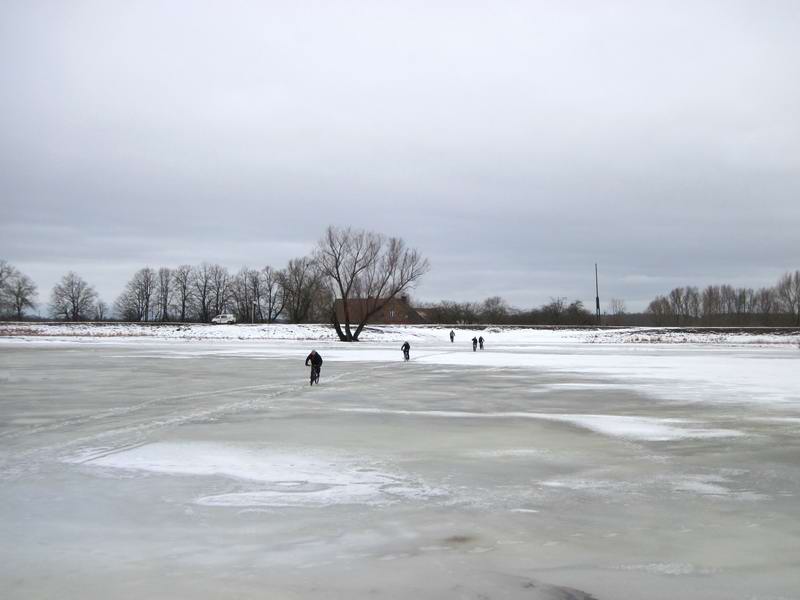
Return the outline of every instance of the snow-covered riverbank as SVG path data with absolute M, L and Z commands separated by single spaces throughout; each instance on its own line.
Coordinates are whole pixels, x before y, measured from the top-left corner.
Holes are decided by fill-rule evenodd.
M 690 344 L 745 345 L 797 345 L 800 341 L 800 330 L 791 328 L 755 329 L 731 328 L 700 329 L 663 327 L 615 328 L 549 328 L 494 326 L 476 327 L 458 326 L 456 335 L 459 342 L 469 341 L 473 336 L 483 336 L 497 344 L 557 344 L 565 342 L 577 343 Z M 332 326 L 319 324 L 221 325 L 193 324 L 85 323 L 13 323 L 0 323 L 0 337 L 42 337 L 109 338 L 134 337 L 179 340 L 337 340 Z M 366 327 L 361 336 L 363 342 L 400 341 L 407 339 L 422 341 L 448 341 L 449 327 L 439 326 L 397 326 L 378 325 Z

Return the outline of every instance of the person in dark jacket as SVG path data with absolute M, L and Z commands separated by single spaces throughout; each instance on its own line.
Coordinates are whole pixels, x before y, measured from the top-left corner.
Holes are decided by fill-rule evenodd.
M 478 344 L 478 339 L 475 337 L 473 337 L 472 340 L 473 347 L 473 351 L 476 351 Z
M 321 367 L 323 362 L 322 356 L 313 349 L 304 362 L 306 366 L 311 365 L 312 369 L 311 374 L 311 381 L 310 385 L 313 385 L 314 382 L 319 383 L 319 379 L 321 371 Z
M 481 335 L 478 339 L 479 347 L 482 351 L 484 348 L 484 339 Z
M 451 330 L 449 335 L 450 337 L 451 343 L 453 343 L 454 342 L 455 334 L 454 330 Z
M 410 358 L 410 344 L 406 341 L 401 347 L 402 352 L 403 351 L 404 358 L 407 362 Z

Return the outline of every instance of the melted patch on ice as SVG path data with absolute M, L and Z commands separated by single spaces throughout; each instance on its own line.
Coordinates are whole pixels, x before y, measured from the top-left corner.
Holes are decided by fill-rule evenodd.
M 253 507 L 258 506 L 307 506 L 341 504 L 385 504 L 400 499 L 423 498 L 439 494 L 405 475 L 387 472 L 376 465 L 347 456 L 281 452 L 262 448 L 209 443 L 154 443 L 116 453 L 102 455 L 81 463 L 99 467 L 167 474 L 203 476 L 219 476 L 260 483 L 260 489 L 204 496 L 196 500 L 198 504 L 211 506 Z
M 618 568 L 622 570 L 641 571 L 658 574 L 675 576 L 688 575 L 705 575 L 713 573 L 712 570 L 685 563 L 649 563 L 647 564 L 630 564 L 620 565 Z
M 726 429 L 698 428 L 693 426 L 693 421 L 678 419 L 660 419 L 651 417 L 616 415 L 543 413 L 513 411 L 505 412 L 480 412 L 423 410 L 419 411 L 353 407 L 336 409 L 346 412 L 373 414 L 387 414 L 428 417 L 491 419 L 535 419 L 568 423 L 583 428 L 606 435 L 636 440 L 655 441 L 669 441 L 685 439 L 733 437 L 744 435 L 741 431 Z
M 686 476 L 673 484 L 673 490 L 677 492 L 686 492 L 700 495 L 723 496 L 730 494 L 730 490 L 721 484 L 727 481 L 725 478 L 713 476 Z
M 573 491 L 583 491 L 598 494 L 604 494 L 636 491 L 641 486 L 637 483 L 622 481 L 615 481 L 575 477 L 577 478 L 571 478 L 553 479 L 540 482 L 540 485 L 550 488 L 557 488 L 567 489 Z
M 730 476 L 740 475 L 745 472 L 737 469 L 722 469 L 719 474 L 703 475 L 686 475 L 672 482 L 671 487 L 674 492 L 681 493 L 689 493 L 704 496 L 711 496 L 717 498 L 723 497 L 739 501 L 760 501 L 769 497 L 755 490 L 744 487 L 739 483 L 731 480 Z
M 566 382 L 546 383 L 542 384 L 538 387 L 530 389 L 529 392 L 538 393 L 549 392 L 555 390 L 585 390 L 608 389 L 626 389 L 631 386 L 626 384 L 600 381 L 593 381 L 589 382 Z
M 549 455 L 550 453 L 549 449 L 535 448 L 509 448 L 505 449 L 499 449 L 477 450 L 469 452 L 466 455 L 477 458 L 523 458 L 527 457 Z

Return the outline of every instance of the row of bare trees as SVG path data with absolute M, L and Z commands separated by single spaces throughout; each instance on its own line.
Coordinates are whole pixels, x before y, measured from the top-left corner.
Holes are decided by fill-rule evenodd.
M 800 269 L 781 276 L 775 286 L 756 289 L 723 285 L 710 285 L 701 290 L 697 287 L 691 286 L 674 288 L 665 296 L 658 296 L 648 305 L 647 312 L 655 325 L 759 326 L 790 325 L 800 326 Z
M 234 274 L 220 264 L 181 265 L 175 268 L 162 267 L 158 269 L 146 267 L 135 272 L 114 305 L 116 317 L 128 321 L 210 322 L 215 315 L 231 312 L 239 321 L 272 323 L 285 312 L 292 322 L 304 322 L 316 316 L 311 309 L 318 299 L 319 278 L 307 259 L 293 259 L 283 271 L 268 266 L 258 269 L 244 267 Z
M 0 317 L 22 319 L 26 310 L 34 308 L 37 295 L 37 286 L 29 276 L 21 272 L 5 260 L 0 259 Z
M 405 295 L 430 267 L 416 250 L 406 248 L 402 240 L 364 231 L 329 227 L 310 255 L 290 260 L 284 269 L 244 267 L 234 275 L 218 264 L 182 265 L 176 268 L 142 268 L 134 274 L 115 304 L 113 316 L 92 287 L 74 272 L 67 273 L 53 289 L 50 302 L 51 316 L 66 320 L 102 320 L 112 316 L 129 321 L 209 321 L 217 314 L 232 311 L 240 322 L 272 323 L 281 317 L 291 322 L 331 322 L 343 341 L 355 341 L 367 323 L 394 298 Z M 614 325 L 741 326 L 800 325 L 800 270 L 784 274 L 774 286 L 757 289 L 721 285 L 677 287 L 665 296 L 657 296 L 643 313 L 627 313 L 622 299 L 611 299 L 602 323 Z M 429 323 L 548 325 L 595 325 L 595 316 L 578 300 L 571 302 L 560 296 L 537 308 L 522 310 L 510 306 L 502 297 L 493 296 L 480 303 L 444 301 L 420 307 Z M 0 259 L 0 315 L 18 319 L 35 306 L 36 285 L 6 261 Z
M 50 296 L 49 311 L 52 317 L 68 321 L 119 319 L 140 322 L 209 322 L 218 314 L 232 312 L 239 322 L 272 323 L 281 318 L 294 323 L 315 322 L 331 322 L 342 341 L 356 341 L 367 322 L 377 315 L 397 297 L 403 296 L 429 269 L 428 262 L 416 250 L 407 248 L 402 239 L 362 230 L 329 227 L 309 255 L 291 259 L 284 269 L 244 267 L 234 274 L 220 264 L 181 265 L 177 267 L 143 268 L 134 273 L 113 305 L 113 312 L 99 299 L 95 288 L 75 272 L 70 271 L 54 286 Z M 26 309 L 35 308 L 36 288 L 31 279 L 2 259 L 0 263 L 0 316 L 22 318 Z
M 486 299 L 482 302 L 462 302 L 444 301 L 427 305 L 422 308 L 429 321 L 437 323 L 462 324 L 548 325 L 590 325 L 595 323 L 595 319 L 591 312 L 586 309 L 580 300 L 569 301 L 564 297 L 556 297 L 539 307 L 526 310 L 512 307 L 501 297 L 495 296 Z
M 198 266 L 183 265 L 173 269 L 144 267 L 135 273 L 114 305 L 116 315 L 126 321 L 191 321 L 208 322 L 217 314 L 232 312 L 240 322 L 273 322 L 283 315 L 290 323 L 331 322 L 342 341 L 356 341 L 369 319 L 380 312 L 388 302 L 407 291 L 429 268 L 428 263 L 416 250 L 408 249 L 400 238 L 388 238 L 374 232 L 329 227 L 310 255 L 291 259 L 284 269 L 244 267 L 234 275 L 221 265 L 204 263 Z M 367 311 L 352 309 L 355 302 L 369 306 Z M 339 312 L 335 301 L 339 298 Z

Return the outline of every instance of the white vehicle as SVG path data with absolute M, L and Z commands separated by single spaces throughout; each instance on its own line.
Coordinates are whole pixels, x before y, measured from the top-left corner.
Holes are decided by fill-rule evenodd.
M 235 315 L 227 313 L 223 313 L 218 315 L 210 321 L 214 324 L 232 324 L 236 323 Z

